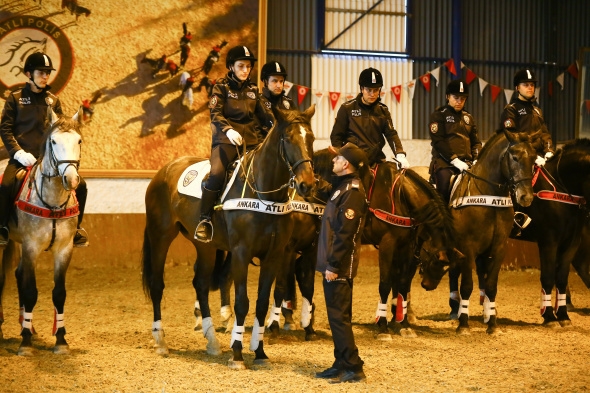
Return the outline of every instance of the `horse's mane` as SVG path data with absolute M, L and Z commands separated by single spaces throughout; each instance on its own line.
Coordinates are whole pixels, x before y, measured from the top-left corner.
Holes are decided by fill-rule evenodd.
M 505 137 L 504 132 L 496 132 L 485 143 L 480 153 L 480 157 L 481 156 L 488 153 L 486 152 L 491 149 L 491 146 L 495 145 L 496 141 L 502 137 Z
M 44 157 L 46 150 L 47 143 L 46 142 L 47 140 L 54 131 L 59 128 L 60 132 L 70 132 L 72 129 L 79 133 L 80 126 L 78 121 L 62 116 L 52 125 L 48 125 L 43 135 L 43 143 L 40 150 L 40 160 Z
M 405 172 L 406 177 L 408 178 L 425 193 L 430 202 L 426 204 L 421 208 L 417 210 L 414 214 L 416 221 L 435 230 L 442 230 L 447 240 L 454 244 L 455 236 L 455 231 L 452 216 L 442 197 L 430 184 L 417 173 L 410 169 Z
M 313 156 L 314 172 L 321 177 L 326 180 L 330 178 L 332 173 L 333 164 L 332 163 L 333 155 L 329 152 L 327 148 L 314 152 Z
M 578 138 L 568 142 L 560 148 L 564 151 L 571 149 L 580 147 L 585 148 L 589 148 L 590 146 L 590 139 L 586 138 Z

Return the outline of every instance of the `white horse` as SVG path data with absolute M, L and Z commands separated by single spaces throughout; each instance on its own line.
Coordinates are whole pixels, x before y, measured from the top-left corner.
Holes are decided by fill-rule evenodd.
M 32 355 L 34 351 L 32 344 L 33 324 L 33 309 L 37 301 L 38 292 L 36 286 L 35 269 L 37 260 L 42 251 L 51 251 L 54 259 L 54 287 L 52 295 L 54 306 L 54 320 L 52 334 L 56 336 L 56 343 L 53 353 L 66 353 L 70 350 L 65 339 L 64 314 L 64 305 L 66 296 L 65 275 L 72 256 L 74 235 L 76 232 L 79 209 L 74 190 L 78 187 L 80 180 L 78 169 L 80 161 L 82 139 L 79 130 L 82 125 L 82 109 L 70 119 L 58 118 L 51 108 L 48 108 L 49 127 L 46 133 L 46 139 L 40 157 L 37 162 L 30 170 L 29 176 L 21 190 L 16 203 L 15 214 L 11 214 L 9 222 L 10 234 L 10 241 L 3 253 L 3 264 L 6 268 L 7 260 L 15 251 L 15 242 L 22 244 L 22 254 L 16 272 L 17 283 L 21 313 L 22 341 L 18 351 L 18 355 Z M 4 278 L 0 276 L 0 295 L 3 288 Z M 0 305 L 0 325 L 2 322 L 2 310 Z M 4 272 L 8 269 L 0 269 Z
M 191 76 L 189 72 L 184 71 L 181 75 L 180 78 L 179 86 L 183 89 L 183 95 L 182 104 L 186 106 L 190 109 L 192 107 L 193 103 L 193 97 L 192 82 L 190 82 L 190 86 L 186 87 L 187 81 Z

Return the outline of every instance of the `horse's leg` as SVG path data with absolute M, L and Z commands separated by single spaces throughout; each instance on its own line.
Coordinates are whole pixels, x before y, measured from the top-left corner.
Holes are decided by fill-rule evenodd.
M 394 241 L 381 241 L 379 249 L 379 274 L 380 278 L 378 287 L 379 293 L 379 302 L 377 308 L 376 315 L 377 333 L 376 338 L 379 340 L 383 340 L 388 341 L 392 339 L 391 335 L 388 330 L 387 315 L 387 303 L 389 295 L 392 289 L 393 273 L 393 255 Z M 392 309 L 394 317 L 396 312 L 392 303 Z
M 296 270 L 300 264 L 301 256 L 297 257 L 294 253 L 292 262 L 289 266 L 289 271 L 285 277 L 284 288 L 283 299 L 281 305 L 281 313 L 285 319 L 283 327 L 284 330 L 295 330 L 296 328 L 295 322 L 293 318 L 293 309 L 294 299 L 296 299 Z M 275 292 L 275 302 L 278 300 Z
M 556 328 L 560 326 L 554 313 L 554 310 L 551 299 L 553 289 L 555 285 L 555 276 L 557 269 L 556 255 L 557 246 L 558 248 L 557 240 L 546 238 L 538 241 L 538 244 L 541 268 L 541 272 L 540 277 L 542 289 L 541 292 L 541 315 L 543 318 L 543 326 L 550 328 Z M 559 292 L 558 295 L 557 301 L 559 304 Z
M 451 309 L 449 316 L 449 320 L 455 320 L 459 318 L 460 299 L 459 292 L 459 278 L 461 269 L 458 265 L 457 267 L 451 267 L 448 272 L 449 278 L 449 287 L 450 291 L 449 300 L 449 305 Z
M 231 274 L 231 253 L 227 253 L 224 260 L 223 268 L 221 272 L 219 289 L 220 293 L 221 306 L 220 313 L 222 318 L 221 325 L 226 331 L 226 333 L 230 331 L 232 326 L 230 323 L 233 316 L 231 305 L 231 294 L 230 292 L 233 281 Z
M 483 258 L 476 258 L 476 271 L 478 279 L 478 286 L 480 293 L 480 305 L 483 305 L 484 303 L 486 293 L 485 292 L 487 274 L 486 269 L 487 261 Z
M 559 251 L 560 259 L 560 263 L 558 263 L 556 271 L 556 290 L 555 313 L 558 323 L 563 327 L 568 327 L 572 325 L 568 313 L 567 297 L 569 293 L 568 281 L 571 263 L 574 257 L 579 245 L 576 240 L 572 240 L 572 242 L 562 246 Z
M 296 252 L 288 250 L 283 256 L 285 263 L 283 263 L 278 267 L 273 297 L 274 298 L 269 317 L 267 321 L 266 326 L 270 331 L 269 343 L 278 339 L 280 327 L 279 327 L 282 304 L 287 295 L 288 291 L 289 282 L 292 281 L 294 287 L 294 277 Z
M 2 303 L 2 299 L 3 291 L 5 283 L 5 278 L 7 273 L 12 266 L 15 255 L 15 250 L 16 246 L 14 241 L 9 241 L 5 247 L 3 251 L 1 251 L 2 257 L 0 264 L 0 340 L 3 340 L 2 325 L 4 321 L 4 317 Z
M 413 251 L 411 247 L 405 247 L 400 251 L 406 256 L 403 259 L 403 255 L 398 255 L 399 259 L 401 256 L 402 265 L 400 269 L 400 274 L 398 278 L 397 312 L 396 321 L 400 323 L 400 333 L 402 337 L 408 337 L 413 338 L 417 337 L 416 333 L 412 330 L 407 314 L 408 297 L 410 290 L 411 280 L 415 273 L 416 268 L 413 262 Z
M 35 265 L 36 258 L 40 252 L 36 252 L 31 246 L 27 247 L 23 246 L 21 261 L 15 272 L 20 301 L 23 309 L 21 329 L 22 342 L 18 350 L 17 354 L 23 356 L 28 356 L 34 353 L 32 342 L 32 327 L 33 309 L 36 304 L 38 296 L 38 291 L 36 286 Z
M 459 324 L 456 330 L 457 334 L 462 335 L 470 334 L 469 327 L 469 299 L 473 290 L 472 266 L 474 262 L 474 256 L 470 252 L 463 261 L 459 268 L 461 277 L 460 288 L 460 296 L 461 296 L 459 305 L 458 316 Z
M 234 311 L 235 317 L 234 324 L 231 335 L 230 348 L 232 348 L 233 354 L 232 358 L 228 361 L 228 368 L 239 370 L 246 369 L 243 358 L 243 341 L 245 318 L 248 312 L 249 306 L 249 301 L 247 293 L 247 286 L 248 266 L 252 258 L 250 251 L 248 246 L 240 246 L 232 249 L 232 257 L 231 270 L 234 283 L 234 290 L 235 294 L 234 299 Z
M 295 272 L 297 281 L 302 297 L 300 326 L 305 330 L 305 341 L 313 341 L 319 338 L 313 327 L 315 306 L 313 302 L 315 279 L 315 268 L 317 257 L 317 241 L 310 247 L 303 251 L 302 255 L 296 260 Z
M 505 249 L 503 245 L 495 248 L 494 254 L 490 257 L 481 255 L 476 261 L 476 266 L 478 266 L 478 276 L 481 269 L 483 271 L 485 266 L 485 290 L 484 301 L 482 302 L 483 308 L 483 322 L 488 325 L 486 331 L 489 334 L 493 334 L 497 333 L 497 310 L 495 301 L 497 294 L 499 273 L 505 253 Z
M 53 352 L 56 354 L 65 354 L 69 353 L 69 347 L 65 339 L 66 330 L 64 323 L 64 308 L 66 297 L 66 289 L 65 285 L 66 273 L 72 256 L 73 246 L 69 244 L 60 250 L 54 251 L 54 288 L 52 292 L 52 298 L 54 306 L 54 320 L 52 333 L 56 338 L 56 343 Z
M 194 241 L 197 251 L 197 260 L 194 268 L 195 274 L 193 279 L 193 283 L 197 296 L 197 300 L 201 306 L 203 335 L 208 341 L 206 348 L 209 355 L 217 355 L 221 354 L 221 349 L 215 333 L 209 305 L 209 292 L 210 282 L 215 265 L 217 250 L 212 246 L 198 243 Z

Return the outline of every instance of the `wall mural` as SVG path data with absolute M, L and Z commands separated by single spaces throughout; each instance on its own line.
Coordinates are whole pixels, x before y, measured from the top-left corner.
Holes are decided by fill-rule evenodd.
M 49 83 L 60 98 L 66 115 L 72 115 L 82 105 L 86 124 L 83 130 L 84 141 L 82 163 L 83 169 L 158 169 L 168 161 L 183 155 L 209 156 L 211 137 L 208 104 L 208 98 L 215 80 L 226 75 L 225 58 L 228 49 L 236 45 L 246 45 L 257 54 L 258 14 L 258 0 L 168 0 L 164 2 L 157 0 L 102 0 L 98 3 L 86 0 L 8 0 L 0 6 L 0 107 L 4 106 L 4 96 L 27 80 L 22 70 L 26 56 L 37 51 L 44 51 L 52 58 L 56 72 L 52 73 Z M 258 81 L 253 70 L 252 80 Z

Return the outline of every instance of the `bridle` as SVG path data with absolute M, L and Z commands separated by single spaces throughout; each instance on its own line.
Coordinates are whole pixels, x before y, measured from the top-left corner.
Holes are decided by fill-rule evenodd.
M 43 178 L 47 178 L 49 181 L 52 178 L 60 176 L 62 177 L 62 185 L 66 191 L 72 191 L 67 184 L 65 176 L 65 173 L 70 166 L 73 166 L 77 174 L 79 167 L 80 163 L 80 159 L 76 160 L 61 160 L 57 157 L 53 148 L 53 142 L 52 136 L 54 129 L 58 127 L 64 121 L 59 121 L 53 125 L 46 143 L 46 149 L 49 153 L 49 161 L 51 165 L 50 167 L 52 171 L 49 174 L 44 172 L 44 169 L 42 165 L 43 161 L 44 160 L 40 160 L 40 172 Z M 67 164 L 61 173 L 60 172 L 58 167 L 63 164 Z M 80 158 L 81 156 L 81 146 L 80 148 Z

